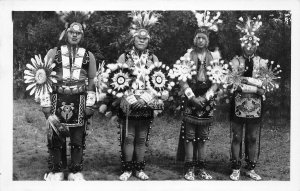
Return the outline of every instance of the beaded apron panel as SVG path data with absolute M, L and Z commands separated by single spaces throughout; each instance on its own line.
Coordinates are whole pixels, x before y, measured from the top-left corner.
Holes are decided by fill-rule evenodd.
M 73 95 L 53 94 L 51 98 L 52 100 L 52 111 L 51 113 L 56 115 L 59 119 L 61 123 L 69 127 L 72 127 L 83 126 L 85 121 L 84 116 L 84 110 L 86 103 L 85 104 L 86 100 L 85 95 L 79 95 L 81 94 Z

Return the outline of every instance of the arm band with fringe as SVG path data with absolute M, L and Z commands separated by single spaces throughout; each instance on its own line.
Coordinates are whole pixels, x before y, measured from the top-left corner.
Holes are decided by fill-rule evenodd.
M 94 105 L 96 101 L 96 93 L 93 91 L 87 91 L 87 95 L 86 104 L 87 107 L 90 107 Z
M 40 105 L 43 107 L 51 107 L 51 102 L 50 95 L 51 94 L 47 93 L 40 96 Z

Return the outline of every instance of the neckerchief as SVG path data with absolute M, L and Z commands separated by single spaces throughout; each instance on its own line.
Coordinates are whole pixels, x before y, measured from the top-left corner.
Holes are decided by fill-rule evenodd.
M 253 72 L 253 59 L 254 55 L 253 55 L 249 57 L 245 57 L 244 55 L 245 63 L 245 65 L 246 69 L 244 73 L 244 76 L 247 77 L 252 77 L 253 75 L 252 76 Z

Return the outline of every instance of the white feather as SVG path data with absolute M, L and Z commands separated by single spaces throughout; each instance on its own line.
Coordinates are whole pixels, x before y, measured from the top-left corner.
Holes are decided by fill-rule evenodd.
M 33 58 L 31 58 L 31 61 L 34 67 L 37 67 L 37 63 L 35 59 Z
M 36 102 L 39 102 L 40 100 L 40 95 L 39 97 L 40 92 L 38 88 L 35 93 L 35 98 Z
M 137 15 L 137 22 L 138 22 L 141 27 L 142 25 L 142 16 L 140 11 Z
M 36 91 L 36 87 L 35 87 L 30 91 L 30 95 L 34 95 L 32 94 Z
M 36 81 L 35 80 L 34 78 L 30 79 L 27 79 L 23 82 L 27 84 L 27 83 L 31 83 Z
M 35 70 L 35 67 L 34 66 L 30 64 L 26 64 L 26 67 L 31 70 Z
M 24 74 L 31 76 L 35 76 L 34 75 L 31 71 L 27 70 L 24 70 Z
M 150 12 L 146 11 L 144 11 L 144 15 L 143 24 L 144 28 L 146 26 L 148 26 L 149 22 L 149 20 Z
M 57 65 L 54 63 L 53 62 L 49 68 L 52 69 Z
M 42 64 L 38 56 L 36 55 L 35 54 L 35 58 L 37 65 L 42 66 Z
M 154 25 L 156 22 L 157 24 L 158 18 L 152 15 L 149 21 L 149 25 Z
M 31 83 L 33 84 L 29 84 L 26 88 L 26 91 L 31 89 L 32 88 L 37 84 L 35 83 Z
M 51 86 L 48 84 L 47 85 L 48 89 L 51 94 L 52 92 L 53 91 Z
M 50 78 L 53 83 L 57 83 L 57 79 L 55 78 Z
M 212 25 L 209 29 L 214 31 L 217 32 L 218 31 L 218 27 L 216 25 Z
M 25 75 L 24 78 L 26 80 L 34 79 L 34 76 L 31 76 Z
M 48 59 L 48 58 L 47 54 L 44 58 L 44 62 L 46 63 Z

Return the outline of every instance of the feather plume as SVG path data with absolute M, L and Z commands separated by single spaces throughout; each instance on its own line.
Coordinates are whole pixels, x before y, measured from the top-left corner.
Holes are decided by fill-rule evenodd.
M 202 13 L 200 13 L 196 11 L 192 11 L 194 14 L 197 20 L 198 28 L 207 27 L 209 31 L 210 30 L 215 31 L 215 32 L 218 31 L 218 24 L 223 22 L 219 19 L 220 15 L 220 12 L 217 12 L 215 16 L 212 17 L 212 15 L 210 11 L 205 11 Z
M 242 47 L 243 46 L 246 44 L 251 45 L 253 44 L 257 46 L 259 45 L 258 41 L 261 40 L 255 35 L 259 33 L 259 29 L 262 25 L 261 19 L 261 15 L 257 15 L 259 16 L 252 18 L 254 19 L 250 19 L 250 17 L 247 17 L 247 19 L 245 21 L 243 17 L 241 17 L 238 19 L 236 27 L 244 37 L 240 38 L 241 42 Z
M 127 14 L 131 19 L 132 17 L 132 22 L 130 30 L 130 33 L 133 34 L 140 29 L 144 29 L 148 30 L 157 23 L 158 23 L 158 19 L 161 15 L 152 11 L 133 11 Z
M 144 15 L 143 20 L 143 26 L 147 26 L 149 23 L 149 18 L 150 12 L 146 11 L 144 11 L 143 14 Z
M 60 20 L 64 23 L 72 23 L 74 22 L 83 23 L 89 19 L 93 12 L 94 11 L 59 11 L 55 12 L 59 15 Z

